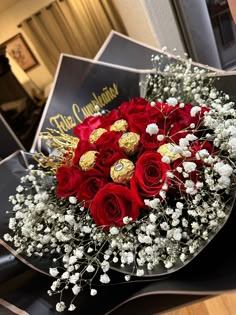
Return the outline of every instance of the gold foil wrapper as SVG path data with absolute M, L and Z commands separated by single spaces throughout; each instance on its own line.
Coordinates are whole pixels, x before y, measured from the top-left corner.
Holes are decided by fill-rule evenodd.
M 124 133 L 119 140 L 119 142 L 118 142 L 121 149 L 128 155 L 132 155 L 136 153 L 139 145 L 140 137 L 137 133 L 131 132 L 126 132 L 128 133 Z
M 122 119 L 115 121 L 113 124 L 112 126 L 111 124 L 110 131 L 122 132 L 126 132 L 128 128 L 128 122 L 126 120 Z
M 171 162 L 175 161 L 176 160 L 179 158 L 181 158 L 181 155 L 178 153 L 174 153 L 172 149 L 175 145 L 170 143 L 166 143 L 168 144 L 164 144 L 159 147 L 157 151 L 159 153 L 163 156 L 165 156 L 169 157 Z
M 128 183 L 134 172 L 135 167 L 133 163 L 133 162 L 127 159 L 120 159 L 111 167 L 110 171 L 110 175 L 113 181 L 117 183 L 124 184 Z
M 87 171 L 93 168 L 95 164 L 96 158 L 96 154 L 100 153 L 97 151 L 87 151 L 87 152 L 83 154 L 80 158 L 79 163 L 79 165 L 83 171 Z
M 100 137 L 100 136 L 106 132 L 107 132 L 107 130 L 103 128 L 97 128 L 99 129 L 95 129 L 90 135 L 89 139 L 90 143 L 95 143 Z

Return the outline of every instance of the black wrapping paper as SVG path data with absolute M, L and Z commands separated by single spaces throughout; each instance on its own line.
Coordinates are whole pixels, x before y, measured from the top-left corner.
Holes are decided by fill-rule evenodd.
M 24 148 L 20 141 L 15 134 L 2 115 L 0 113 L 0 139 L 1 143 L 0 148 L 0 159 L 4 159 L 5 158 L 17 150 L 21 149 L 24 150 Z
M 110 110 L 117 107 L 123 102 L 140 95 L 140 90 L 139 83 L 143 76 L 150 72 L 150 70 L 139 70 L 117 66 L 67 55 L 62 55 L 58 67 L 52 91 L 49 97 L 42 116 L 32 149 L 32 151 L 40 149 L 42 147 L 37 147 L 38 143 L 38 136 L 39 132 L 44 131 L 48 128 L 53 128 L 66 133 L 72 134 L 73 127 L 82 122 L 86 117 L 91 116 L 94 111 L 94 106 L 98 105 L 101 109 Z M 47 148 L 42 145 L 43 150 Z
M 236 216 L 234 208 L 227 223 L 214 239 L 191 263 L 181 270 L 167 277 L 159 279 L 134 278 L 130 283 L 124 282 L 120 274 L 112 271 L 110 275 L 112 284 L 105 286 L 97 285 L 98 293 L 96 297 L 89 296 L 89 292 L 83 292 L 76 301 L 77 309 L 74 314 L 83 315 L 92 314 L 101 315 L 110 314 L 114 315 L 125 314 L 147 315 L 161 312 L 170 308 L 194 301 L 200 298 L 236 289 L 236 254 L 231 245 L 236 236 L 235 226 Z M 98 80 L 99 76 L 103 73 L 106 80 L 105 72 L 98 70 L 93 70 L 92 64 L 87 68 L 81 67 L 81 72 L 73 71 L 76 58 L 65 56 L 62 66 L 58 71 L 57 79 L 54 84 L 54 88 L 47 104 L 39 129 L 44 131 L 46 127 L 53 127 L 50 123 L 50 118 L 58 114 L 71 116 L 71 105 L 79 103 L 82 107 L 87 105 L 91 98 L 92 91 L 98 95 L 102 88 L 112 81 L 111 76 L 108 81 Z M 22 269 L 22 273 L 17 277 L 10 279 L 0 287 L 0 296 L 20 308 L 33 315 L 44 314 L 57 314 L 54 309 L 58 297 L 48 297 L 46 292 L 50 286 L 53 278 L 35 271 Z M 4 196 L 0 211 L 3 223 L 0 222 L 1 234 L 6 233 L 6 223 L 9 217 L 4 213 L 9 206 L 6 200 L 8 195 L 14 193 L 19 178 L 23 175 L 30 156 L 21 152 L 4 162 L 8 164 L 0 164 L 0 172 L 6 180 L 0 184 L 0 195 Z M 115 107 L 122 101 L 139 95 L 137 88 L 141 72 L 126 70 L 126 76 L 121 78 L 121 82 L 125 82 L 122 96 L 117 103 L 109 103 L 109 109 Z M 226 88 L 226 91 L 234 96 L 234 88 L 235 76 L 225 76 L 216 81 L 219 88 Z M 47 268 L 47 260 L 42 261 L 33 259 L 30 263 L 35 267 L 45 272 Z M 140 52 L 138 61 L 147 60 L 142 53 L 142 45 L 138 44 Z M 123 54 L 125 62 L 135 56 L 135 48 L 130 56 Z M 132 84 L 134 89 L 126 90 L 127 82 Z M 34 150 L 39 139 L 36 135 Z M 94 84 L 89 86 L 91 77 Z M 138 67 L 138 62 L 131 65 Z M 150 66 L 145 64 L 142 69 Z M 75 79 L 77 83 L 71 84 Z M 86 90 L 88 94 L 81 93 Z M 96 85 L 97 90 L 92 89 Z M 119 69 L 113 66 L 112 69 Z M 132 74 L 127 77 L 127 73 Z M 84 117 L 79 116 L 82 120 Z M 21 259 L 25 257 L 17 257 Z

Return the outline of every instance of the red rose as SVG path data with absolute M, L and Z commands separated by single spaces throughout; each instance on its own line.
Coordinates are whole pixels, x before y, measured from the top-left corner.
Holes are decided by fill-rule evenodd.
M 123 218 L 127 216 L 132 218 L 134 222 L 138 218 L 139 212 L 139 206 L 135 196 L 132 191 L 128 188 L 124 186 L 112 183 L 108 183 L 101 189 L 97 193 L 93 200 L 90 210 L 92 216 L 97 226 L 101 226 L 106 230 L 108 230 L 110 226 L 124 226 Z
M 124 158 L 128 158 L 127 157 L 120 147 L 115 143 L 111 143 L 113 144 L 104 144 L 100 150 L 96 160 L 96 166 L 100 169 L 108 176 L 109 176 L 110 172 L 110 168 L 114 163 L 120 159 Z
M 191 180 L 194 184 L 194 189 L 197 189 L 196 184 L 198 181 L 202 182 L 202 180 L 200 172 L 198 168 L 196 166 L 196 170 L 189 173 L 188 172 L 189 176 L 187 177 L 185 177 L 183 176 L 184 168 L 183 162 L 193 162 L 196 164 L 197 164 L 195 159 L 191 159 L 191 156 L 190 158 L 184 159 L 177 159 L 173 164 L 173 168 L 174 172 L 173 172 L 175 176 L 175 180 L 173 182 L 173 187 L 175 187 L 179 189 L 184 192 L 186 191 L 185 182 L 187 180 Z M 182 170 L 182 172 L 178 172 L 177 167 L 180 167 Z
M 56 193 L 58 197 L 66 197 L 74 195 L 76 195 L 82 181 L 82 175 L 81 171 L 77 168 L 73 166 L 71 167 L 62 167 L 58 168 L 56 176 L 58 181 Z
M 208 151 L 209 154 L 212 154 L 214 150 L 212 144 L 207 141 L 203 141 L 201 144 L 199 141 L 195 141 L 195 143 L 191 146 L 189 148 L 191 155 L 190 157 L 182 158 L 177 159 L 173 164 L 174 173 L 177 180 L 175 181 L 175 185 L 183 191 L 186 191 L 186 186 L 185 188 L 184 182 L 187 180 L 192 180 L 196 185 L 197 181 L 203 182 L 201 174 L 202 168 L 205 164 L 205 162 L 201 159 L 199 159 L 196 155 L 199 151 L 204 149 Z M 182 173 L 177 171 L 177 167 L 181 167 L 184 171 L 183 162 L 193 162 L 197 165 L 195 171 L 190 172 L 188 177 L 184 177 Z M 195 189 L 197 189 L 196 187 L 195 185 Z
M 129 125 L 129 131 L 134 132 L 140 134 L 144 132 L 148 124 L 153 123 L 155 123 L 157 119 L 156 113 L 157 113 L 151 106 L 149 102 L 142 98 L 135 98 L 128 102 L 122 103 L 119 109 L 121 113 L 123 119 L 127 120 L 127 121 Z
M 99 151 L 104 145 L 109 145 L 111 144 L 118 143 L 118 141 L 120 138 L 122 134 L 123 133 L 113 131 L 110 131 L 103 133 L 96 142 L 96 145 Z
M 102 116 L 101 123 L 100 127 L 103 128 L 107 129 L 108 130 L 113 123 L 121 118 L 121 115 L 119 111 L 115 109 L 112 110 L 112 111 L 104 116 Z
M 92 144 L 89 142 L 84 140 L 80 140 L 77 145 L 76 149 L 74 151 L 74 156 L 73 161 L 74 165 L 78 165 L 81 156 L 88 151 L 96 151 L 96 145 Z
M 160 129 L 164 129 L 165 131 L 166 136 L 167 134 L 167 130 L 173 119 L 175 121 L 172 117 L 175 111 L 175 107 L 172 107 L 165 103 L 161 102 L 156 102 L 156 105 L 153 107 L 148 107 L 148 113 L 150 117 L 152 117 L 156 119 L 156 123 Z
M 179 145 L 179 141 L 181 138 L 185 138 L 187 134 L 187 132 L 182 125 L 178 123 L 178 121 L 170 125 L 169 123 L 166 127 L 166 136 L 167 134 L 170 139 L 170 142 L 174 142 L 175 144 Z
M 170 169 L 170 165 L 165 163 L 161 162 L 162 157 L 159 153 L 155 152 L 146 152 L 142 154 L 136 163 L 136 169 L 134 175 L 131 179 L 131 188 L 135 190 L 137 194 L 144 199 L 153 197 L 158 195 L 164 183 L 168 184 L 168 180 L 166 174 Z
M 182 108 L 178 107 L 175 107 L 175 111 L 174 111 L 170 114 L 168 118 L 168 122 L 166 126 L 166 135 L 168 135 L 171 139 L 171 140 L 177 144 L 179 144 L 179 139 L 185 137 L 187 134 L 189 130 L 192 130 L 189 125 L 193 124 L 195 125 L 195 129 L 199 128 L 199 127 L 202 122 L 204 117 L 204 113 L 209 110 L 209 109 L 205 107 L 201 107 L 201 109 L 196 115 L 192 117 L 191 114 L 191 110 L 194 106 L 191 104 L 184 104 L 186 105 Z
M 127 119 L 129 126 L 129 130 L 138 134 L 141 134 L 145 132 L 148 125 L 152 123 L 156 123 L 156 119 L 155 117 L 151 117 L 148 112 L 144 112 L 146 113 L 138 113 L 130 114 L 128 118 Z
M 190 148 L 190 150 L 194 155 L 195 156 L 197 152 L 204 149 L 207 150 L 209 154 L 212 154 L 214 150 L 214 149 L 211 143 L 207 141 L 199 142 L 200 141 L 195 141 L 193 145 Z
M 150 104 L 143 98 L 134 98 L 129 102 L 125 102 L 120 105 L 119 110 L 122 116 L 122 118 L 127 120 L 131 114 L 138 113 L 145 113 L 147 104 Z
M 101 116 L 93 116 L 86 118 L 81 124 L 76 126 L 73 130 L 73 133 L 81 140 L 88 140 L 89 137 L 93 130 L 99 128 L 100 125 L 102 120 Z
M 191 159 L 194 160 L 194 161 L 199 167 L 204 165 L 205 164 L 202 159 L 197 158 L 196 156 L 197 152 L 204 149 L 208 151 L 209 154 L 214 154 L 214 149 L 212 145 L 212 144 L 207 141 L 203 141 L 202 143 L 198 141 L 195 141 L 195 142 L 189 149 L 192 154 L 192 155 Z
M 122 158 L 128 158 L 120 147 L 119 148 L 118 141 L 121 137 L 121 133 L 113 131 L 110 131 L 105 133 L 98 139 L 96 143 L 99 154 L 97 157 L 96 162 L 96 166 L 104 172 L 105 172 L 108 177 L 110 172 L 110 167 L 118 160 Z
M 159 113 L 158 117 L 159 116 L 162 119 L 168 118 L 172 112 L 176 110 L 176 107 L 173 107 L 167 104 L 168 103 L 160 102 L 156 102 L 156 103 L 155 107 L 152 108 L 156 109 Z
M 164 140 L 158 141 L 157 136 L 160 135 L 164 135 L 164 131 L 159 129 L 158 134 L 156 134 L 150 135 L 150 134 L 146 132 L 142 133 L 140 141 L 143 147 L 146 151 L 149 151 L 154 150 L 158 148 L 163 144 L 165 143 L 165 135 L 163 139 Z
M 178 107 L 176 111 L 175 112 L 175 116 L 174 118 L 178 124 L 181 130 L 182 129 L 187 128 L 193 123 L 195 124 L 195 128 L 196 128 L 200 125 L 203 120 L 205 111 L 209 111 L 209 109 L 205 107 L 201 107 L 200 111 L 196 113 L 196 115 L 195 116 L 191 116 L 191 110 L 194 106 L 191 104 L 184 104 L 186 105 L 182 108 Z
M 79 201 L 86 201 L 85 206 L 88 207 L 91 201 L 92 201 L 99 189 L 101 189 L 107 182 L 108 181 L 106 176 L 98 170 L 94 169 L 84 172 L 83 180 L 82 181 L 77 194 L 77 197 Z

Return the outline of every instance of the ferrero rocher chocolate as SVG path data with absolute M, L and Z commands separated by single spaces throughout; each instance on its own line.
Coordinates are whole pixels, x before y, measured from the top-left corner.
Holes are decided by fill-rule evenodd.
M 128 182 L 132 176 L 133 175 L 135 166 L 134 166 L 133 162 L 127 159 L 120 159 L 111 167 L 110 171 L 110 175 L 113 181 L 117 183 L 124 184 Z
M 126 120 L 122 119 L 115 121 L 113 124 L 112 126 L 111 124 L 110 131 L 122 132 L 126 132 L 128 128 L 128 122 Z
M 164 144 L 159 147 L 157 151 L 159 153 L 163 156 L 165 156 L 169 157 L 171 162 L 175 161 L 176 160 L 182 156 L 178 153 L 174 152 L 175 151 L 174 149 L 176 145 L 171 143 L 166 143 L 168 144 Z
M 90 135 L 89 139 L 90 143 L 95 143 L 100 137 L 100 136 L 106 132 L 107 132 L 107 130 L 103 128 L 97 128 L 99 129 L 95 129 Z
M 132 155 L 132 154 L 136 153 L 137 149 L 138 149 L 140 137 L 137 133 L 131 132 L 126 132 L 128 133 L 124 133 L 119 140 L 118 145 L 119 143 L 120 148 L 128 155 Z
M 97 151 L 87 151 L 87 152 L 83 154 L 80 158 L 79 163 L 79 165 L 83 171 L 87 171 L 93 168 L 95 164 Z

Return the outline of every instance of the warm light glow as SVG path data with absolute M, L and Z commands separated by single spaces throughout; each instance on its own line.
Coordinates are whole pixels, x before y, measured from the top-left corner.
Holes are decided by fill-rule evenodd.
M 229 7 L 231 12 L 231 14 L 236 25 L 236 1 L 234 0 L 228 0 Z

